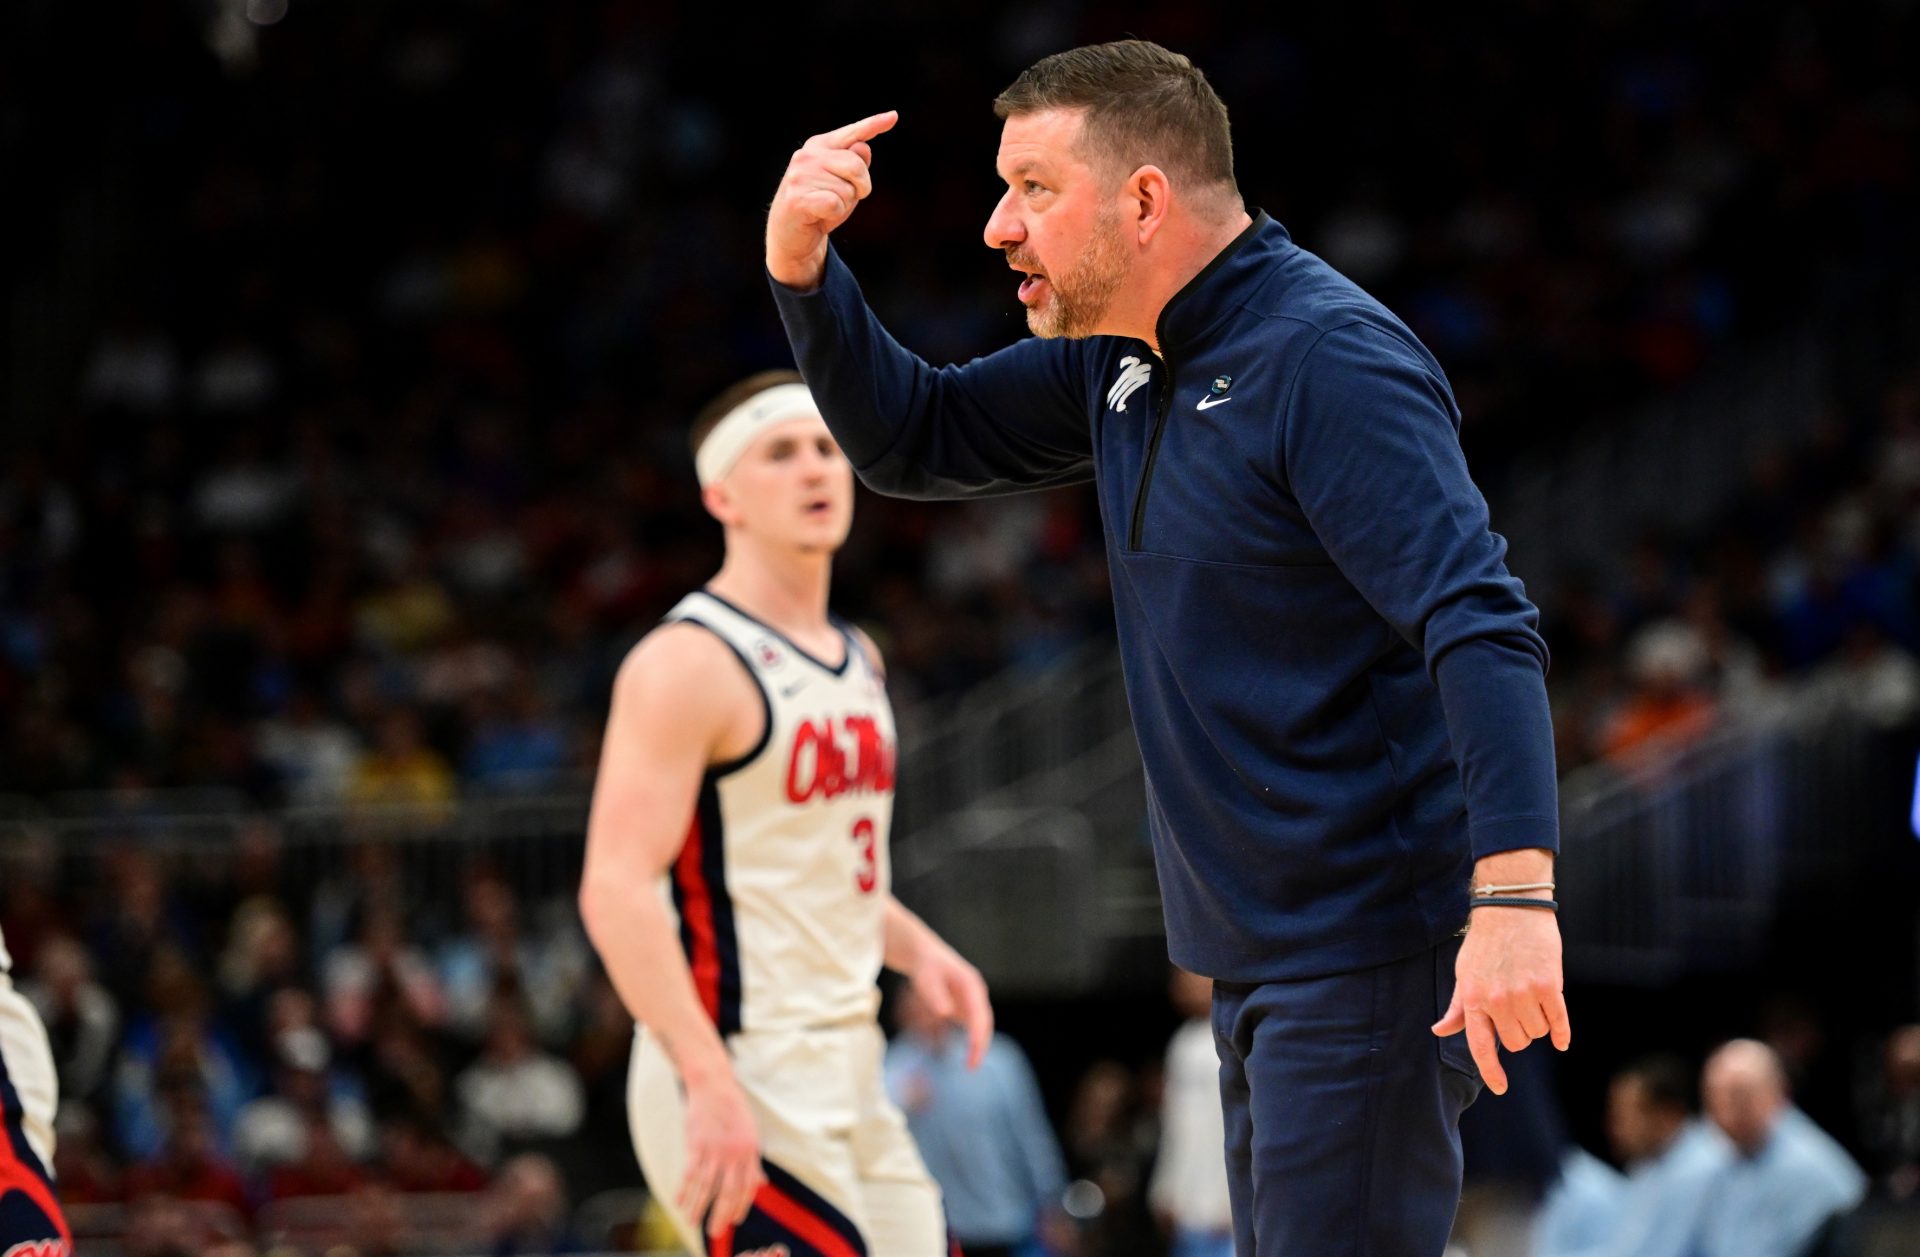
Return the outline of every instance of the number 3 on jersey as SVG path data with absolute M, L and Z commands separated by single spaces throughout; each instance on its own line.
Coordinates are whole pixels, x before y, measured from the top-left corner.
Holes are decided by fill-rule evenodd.
M 862 894 L 872 894 L 878 885 L 876 845 L 876 827 L 872 818 L 862 817 L 854 823 L 851 838 L 860 845 L 861 864 L 856 876 L 856 885 Z

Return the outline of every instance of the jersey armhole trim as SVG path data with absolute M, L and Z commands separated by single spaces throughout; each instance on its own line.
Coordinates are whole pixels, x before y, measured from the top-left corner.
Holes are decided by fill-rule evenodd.
M 694 616 L 685 615 L 668 620 L 671 623 L 684 623 L 694 625 L 710 633 L 737 659 L 760 698 L 763 717 L 763 728 L 757 743 L 742 755 L 726 761 L 708 766 L 704 774 L 705 780 L 714 781 L 730 775 L 748 766 L 764 752 L 773 734 L 774 716 L 770 697 L 750 662 L 734 643 L 712 625 Z

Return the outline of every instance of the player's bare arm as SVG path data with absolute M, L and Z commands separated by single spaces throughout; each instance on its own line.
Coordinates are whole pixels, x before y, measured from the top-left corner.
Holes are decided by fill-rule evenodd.
M 688 1097 L 688 1168 L 677 1201 L 688 1218 L 708 1217 L 714 1231 L 742 1221 L 763 1179 L 755 1124 L 718 1032 L 703 1007 L 658 886 L 685 841 L 705 768 L 749 750 L 760 738 L 763 716 L 757 691 L 723 642 L 697 626 L 674 624 L 659 628 L 634 648 L 616 679 L 588 826 L 580 905 L 584 923 L 614 986 L 631 1014 L 658 1039 L 679 1072 Z
M 870 140 L 890 129 L 898 119 L 897 111 L 886 111 L 808 139 L 792 156 L 769 210 L 766 243 L 766 267 L 775 280 L 798 291 L 816 288 L 824 271 L 829 235 L 849 218 L 858 204 L 872 192 Z
M 1563 993 L 1561 938 L 1554 913 L 1522 907 L 1486 907 L 1475 910 L 1456 964 L 1456 989 L 1447 1013 L 1433 1029 L 1436 1035 L 1451 1035 L 1464 1029 L 1475 1061 L 1487 1086 L 1496 1094 L 1505 1094 L 1509 1082 L 1499 1059 L 1498 1046 L 1516 1053 L 1540 1038 L 1550 1038 L 1556 1048 L 1565 1052 L 1572 1042 L 1569 1016 Z M 1543 885 L 1553 880 L 1554 855 L 1547 850 L 1525 849 L 1490 855 L 1476 862 L 1473 885 L 1504 887 Z M 1516 894 L 1539 898 L 1550 897 L 1545 890 Z
M 884 959 L 887 967 L 906 976 L 933 1014 L 960 1024 L 968 1033 L 968 1068 L 977 1068 L 983 1059 L 993 1035 L 993 1015 L 986 984 L 977 970 L 913 913 L 891 897 L 886 907 Z

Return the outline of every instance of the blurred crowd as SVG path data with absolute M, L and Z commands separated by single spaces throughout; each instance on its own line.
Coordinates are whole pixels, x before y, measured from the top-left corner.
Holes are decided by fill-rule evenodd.
M 1407 317 L 1449 369 L 1481 473 L 1687 378 L 1721 346 L 1756 337 L 1820 304 L 1862 258 L 1883 274 L 1911 262 L 1916 110 L 1900 55 L 1911 9 L 1870 4 L 1864 17 L 1797 5 L 1502 6 L 1456 23 L 1392 2 L 1284 15 L 1045 2 L 952 15 L 909 5 L 774 45 L 730 39 L 699 6 L 612 0 L 559 12 L 489 1 L 366 10 L 294 3 L 273 26 L 241 21 L 239 6 L 166 5 L 105 25 L 66 5 L 21 6 L 21 39 L 0 40 L 0 76 L 13 84 L 0 158 L 36 191 L 15 238 L 17 308 L 75 312 L 8 345 L 21 407 L 0 481 L 0 793 L 220 785 L 268 802 L 443 798 L 460 791 L 551 787 L 589 772 L 610 672 L 625 647 L 717 561 L 718 535 L 699 509 L 680 433 L 694 407 L 736 377 L 787 355 L 757 263 L 759 205 L 803 132 L 894 102 L 907 118 L 881 154 L 882 188 L 845 234 L 856 269 L 901 339 L 936 361 L 972 356 L 1022 333 L 1003 270 L 973 243 L 992 197 L 990 95 L 1044 50 L 1128 30 L 1191 52 L 1236 110 L 1244 191 Z M 1751 532 L 1696 571 L 1679 568 L 1680 539 L 1652 540 L 1624 586 L 1600 574 L 1553 609 L 1568 763 L 1706 719 L 1698 695 L 1758 659 L 1793 666 L 1912 642 L 1880 601 L 1866 641 L 1848 576 L 1900 551 L 1885 499 L 1826 527 L 1843 485 L 1808 479 L 1796 452 L 1781 451 L 1793 474 L 1757 483 Z M 1009 503 L 932 507 L 865 499 L 835 597 L 883 638 L 903 697 L 953 692 L 1006 668 L 1035 668 L 1111 624 L 1100 543 L 1090 497 L 1076 491 Z M 28 126 L 36 101 L 72 90 L 73 129 Z M 779 82 L 796 107 L 770 118 L 745 79 Z
M 1616 574 L 1576 573 L 1543 608 L 1543 631 L 1554 655 L 1549 681 L 1562 772 L 1601 760 L 1628 771 L 1702 739 L 1724 720 L 1755 714 L 1791 687 L 1855 709 L 1879 729 L 1899 729 L 1920 717 L 1920 399 L 1920 371 L 1909 371 L 1885 387 L 1865 414 L 1833 417 L 1806 447 L 1770 453 L 1755 466 L 1745 490 L 1702 535 L 1647 534 Z
M 0 884 L 0 931 L 14 960 L 13 980 L 46 1021 L 62 1086 L 54 1167 L 63 1199 L 89 1234 L 121 1234 L 134 1257 L 164 1257 L 287 1242 L 367 1257 L 406 1250 L 409 1233 L 504 1255 L 675 1246 L 663 1215 L 646 1203 L 627 1128 L 626 1075 L 634 1027 L 582 935 L 569 895 L 521 895 L 508 865 L 462 858 L 456 883 L 437 882 L 433 843 L 358 842 L 321 876 L 293 866 L 276 837 L 260 831 L 210 857 L 134 844 L 11 861 Z M 1226 1208 L 1211 1038 L 1188 1041 L 1205 1020 L 1208 984 L 1176 974 L 1170 1010 L 1146 1009 L 1149 1025 L 1190 1018 L 1174 1055 L 1105 1058 L 1077 1050 L 1059 1094 L 1046 1096 L 1018 1043 L 1001 1033 L 979 1072 L 966 1070 L 964 1037 L 901 988 L 890 995 L 887 1082 L 946 1192 L 951 1225 L 973 1257 L 1159 1254 L 1186 1232 L 1217 1233 Z
M 625 1076 L 633 1023 L 597 967 L 566 899 L 526 904 L 498 867 L 468 861 L 446 903 L 422 893 L 419 862 L 378 841 L 362 844 L 328 874 L 312 879 L 285 866 L 278 841 L 258 833 L 239 850 L 207 861 L 130 844 L 67 863 L 65 877 L 22 861 L 0 887 L 0 926 L 15 960 L 14 981 L 41 1011 L 53 1046 L 62 1087 L 55 1172 L 69 1205 L 124 1204 L 135 1208 L 135 1234 L 190 1229 L 188 1221 L 138 1223 L 140 1215 L 183 1201 L 219 1205 L 229 1226 L 285 1199 L 349 1195 L 367 1215 L 359 1251 L 374 1253 L 388 1196 L 479 1192 L 467 1223 L 488 1219 L 500 1252 L 544 1252 L 571 1225 L 570 1202 L 638 1181 L 625 1131 Z
M 1870 1190 L 1881 1204 L 1913 1198 L 1918 1147 L 1912 1129 L 1918 1027 L 1906 1025 L 1885 1038 L 1882 1067 L 1864 1070 L 1854 1114 L 1872 1174 L 1795 1100 L 1799 1085 L 1788 1058 L 1761 1040 L 1734 1040 L 1711 1052 L 1695 1080 L 1685 1061 L 1675 1056 L 1652 1056 L 1630 1063 L 1614 1076 L 1606 1100 L 1606 1130 L 1617 1168 L 1575 1145 L 1567 1149 L 1533 1226 L 1535 1257 L 1660 1257 L 1665 1254 L 1704 1254 L 1710 1257 L 1826 1257 L 1859 1251 Z
M 432 841 L 356 841 L 316 874 L 262 829 L 212 854 L 132 843 L 11 860 L 0 884 L 0 927 L 15 961 L 13 979 L 46 1020 L 63 1087 L 55 1171 L 69 1205 L 119 1207 L 129 1246 L 140 1257 L 206 1252 L 223 1235 L 239 1255 L 277 1235 L 326 1236 L 319 1248 L 366 1255 L 410 1250 L 404 1235 L 465 1236 L 467 1249 L 512 1254 L 673 1245 L 663 1217 L 647 1203 L 627 1135 L 625 1085 L 633 1025 L 588 947 L 567 893 L 531 894 L 509 860 L 466 854 L 449 866 Z M 1130 997 L 1123 1038 L 1052 1026 L 1038 1037 L 1048 1088 L 1013 1037 L 998 1035 L 982 1070 L 966 1071 L 964 1036 L 929 1015 L 907 987 L 890 992 L 887 1081 L 946 1196 L 952 1230 L 974 1257 L 1221 1257 L 1231 1249 L 1208 983 L 1176 971 L 1166 1005 Z M 1481 1100 L 1466 1123 L 1470 1193 L 1461 1221 L 1470 1253 L 1485 1225 L 1473 1188 L 1522 1179 L 1540 1257 L 1666 1252 L 1624 1244 L 1617 1228 L 1674 1194 L 1642 1181 L 1682 1131 L 1690 1142 L 1676 1173 L 1729 1176 L 1728 1242 L 1705 1251 L 1753 1256 L 1754 1199 L 1808 1200 L 1825 1208 L 1776 1221 L 1836 1236 L 1864 1198 L 1881 1205 L 1920 1204 L 1920 1027 L 1840 1032 L 1791 999 L 1761 1005 L 1755 1042 L 1706 1072 L 1706 1124 L 1693 1116 L 1694 1073 L 1684 1064 L 1633 1062 L 1616 1077 L 1607 1100 L 1608 1163 L 1556 1135 L 1570 1126 L 1541 1053 L 1514 1058 L 1515 1095 Z M 1647 1234 L 1707 1223 L 1670 1202 Z M 1592 1042 L 1615 1051 L 1619 1027 Z M 1161 1052 L 1154 1027 L 1176 1027 Z M 1691 1188 L 1676 1200 L 1720 1200 Z

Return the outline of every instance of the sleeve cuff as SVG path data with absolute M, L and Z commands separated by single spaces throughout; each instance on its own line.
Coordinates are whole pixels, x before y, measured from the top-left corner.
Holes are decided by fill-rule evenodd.
M 1542 849 L 1559 854 L 1559 826 L 1557 817 L 1521 816 L 1471 824 L 1470 843 L 1474 859 L 1520 849 Z

